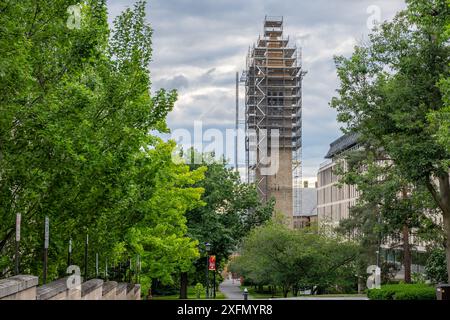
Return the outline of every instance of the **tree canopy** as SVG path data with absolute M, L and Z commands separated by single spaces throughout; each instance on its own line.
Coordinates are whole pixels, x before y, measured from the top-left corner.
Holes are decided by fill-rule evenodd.
M 328 290 L 355 290 L 357 280 L 355 276 L 357 252 L 357 247 L 350 242 L 334 238 L 330 238 L 311 229 L 292 230 L 275 219 L 262 226 L 255 228 L 243 241 L 237 256 L 230 264 L 230 270 L 239 274 L 253 283 L 259 285 L 281 286 L 285 297 L 291 289 L 308 288 L 315 292 L 324 292 Z
M 198 241 L 202 259 L 197 260 L 188 275 L 189 280 L 185 278 L 182 285 L 187 285 L 187 281 L 195 283 L 205 281 L 205 259 L 206 255 L 204 243 L 208 242 L 212 248 L 208 254 L 216 256 L 216 263 L 219 275 L 228 261 L 229 256 L 235 252 L 240 241 L 254 228 L 262 224 L 271 218 L 274 206 L 273 200 L 264 204 L 258 194 L 255 186 L 241 181 L 239 174 L 223 160 L 214 160 L 214 155 L 209 153 L 200 154 L 193 149 L 189 149 L 184 157 L 193 171 L 206 167 L 205 178 L 197 182 L 194 186 L 204 190 L 202 198 L 205 206 L 198 206 L 186 212 L 187 226 L 187 236 Z M 199 163 L 195 163 L 194 159 L 200 159 Z
M 450 49 L 447 29 L 450 13 L 448 1 L 444 0 L 425 1 L 415 0 L 407 0 L 407 9 L 397 14 L 393 21 L 384 23 L 374 29 L 367 42 L 357 46 L 350 58 L 336 57 L 337 70 L 340 81 L 337 97 L 333 98 L 331 104 L 338 112 L 338 120 L 345 125 L 344 131 L 358 132 L 365 143 L 377 150 L 382 150 L 394 164 L 401 179 L 427 189 L 435 204 L 441 210 L 446 237 L 448 270 L 450 274 L 450 217 L 449 148 L 445 145 L 446 137 L 445 127 L 429 121 L 432 117 L 439 123 L 444 123 L 446 94 L 442 91 L 449 76 Z
M 0 5 L 0 153 L 0 271 L 5 276 L 13 273 L 15 219 L 17 212 L 22 214 L 22 240 L 20 246 L 21 272 L 42 275 L 44 216 L 50 218 L 49 280 L 65 274 L 69 238 L 73 241 L 73 264 L 83 265 L 84 238 L 89 235 L 89 265 L 92 273 L 95 253 L 99 253 L 101 270 L 108 259 L 110 265 L 141 255 L 143 277 L 172 281 L 170 274 L 176 269 L 185 270 L 198 255 L 197 242 L 186 236 L 187 230 L 185 212 L 203 204 L 200 198 L 204 190 L 194 185 L 204 178 L 204 168 L 191 169 L 187 165 L 174 163 L 171 157 L 175 146 L 173 142 L 164 142 L 149 132 L 167 132 L 166 115 L 172 110 L 177 97 L 176 91 L 159 90 L 153 96 L 150 91 L 151 28 L 145 20 L 145 2 L 139 1 L 116 17 L 112 31 L 108 28 L 106 3 L 102 0 L 89 0 L 80 5 L 81 19 L 79 28 L 69 27 L 70 12 L 67 7 L 78 3 L 70 0 L 54 2 L 42 1 L 7 1 Z

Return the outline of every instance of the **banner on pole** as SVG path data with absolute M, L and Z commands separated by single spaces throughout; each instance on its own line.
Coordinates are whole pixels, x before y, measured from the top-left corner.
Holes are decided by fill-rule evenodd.
M 216 256 L 214 255 L 210 256 L 209 257 L 209 270 L 211 271 L 215 271 L 216 269 Z

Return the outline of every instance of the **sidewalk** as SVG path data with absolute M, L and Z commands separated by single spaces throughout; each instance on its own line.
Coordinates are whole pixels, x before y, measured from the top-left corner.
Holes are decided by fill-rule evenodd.
M 229 279 L 226 279 L 221 283 L 219 287 L 220 291 L 224 294 L 227 299 L 239 300 L 243 300 L 243 293 L 240 288 L 240 283 L 239 279 L 235 279 L 234 281 Z
M 226 299 L 237 300 L 243 300 L 243 293 L 240 287 L 240 283 L 239 279 L 234 280 L 226 279 L 220 284 L 219 288 L 221 292 L 225 295 Z M 284 298 L 274 298 L 258 299 L 261 300 L 370 300 L 364 295 L 347 296 L 345 295 L 341 296 L 335 295 L 337 296 L 331 296 L 333 295 L 328 296 L 324 295 L 322 296 L 304 296 Z M 249 295 L 248 300 L 253 298 Z

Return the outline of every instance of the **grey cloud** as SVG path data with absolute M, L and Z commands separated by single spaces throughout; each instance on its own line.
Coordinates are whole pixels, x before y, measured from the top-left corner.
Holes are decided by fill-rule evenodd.
M 319 165 L 328 149 L 330 143 L 340 135 L 339 125 L 336 121 L 336 112 L 328 105 L 338 85 L 333 58 L 335 54 L 349 55 L 353 49 L 350 40 L 358 41 L 364 38 L 369 31 L 366 26 L 369 15 L 367 9 L 373 5 L 380 7 L 382 19 L 388 19 L 405 6 L 403 0 L 248 0 L 148 0 L 147 15 L 154 31 L 153 38 L 153 58 L 150 66 L 154 90 L 163 87 L 169 89 L 175 88 L 179 90 L 179 98 L 174 111 L 167 117 L 170 128 L 184 128 L 191 129 L 195 120 L 202 119 L 205 126 L 222 129 L 234 127 L 234 100 L 235 72 L 244 68 L 247 51 L 262 32 L 262 23 L 265 15 L 284 15 L 285 32 L 303 48 L 303 64 L 308 73 L 304 80 L 303 95 L 303 158 L 304 164 L 303 177 L 315 177 Z M 133 0 L 112 0 L 108 2 L 110 21 L 124 8 L 133 4 Z M 240 94 L 242 99 L 245 90 L 241 87 Z
M 180 89 L 187 88 L 189 85 L 189 80 L 183 75 L 177 75 L 177 76 L 170 78 L 166 78 L 158 79 L 160 80 L 154 82 L 154 86 L 158 88 L 173 89 Z

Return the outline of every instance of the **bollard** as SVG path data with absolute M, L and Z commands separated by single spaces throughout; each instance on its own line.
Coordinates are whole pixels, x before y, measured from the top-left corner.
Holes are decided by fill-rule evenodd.
M 437 300 L 450 300 L 450 285 L 446 284 L 438 284 L 436 288 L 436 296 Z
M 248 300 L 248 289 L 246 288 L 244 288 L 243 297 L 244 295 L 244 300 Z

